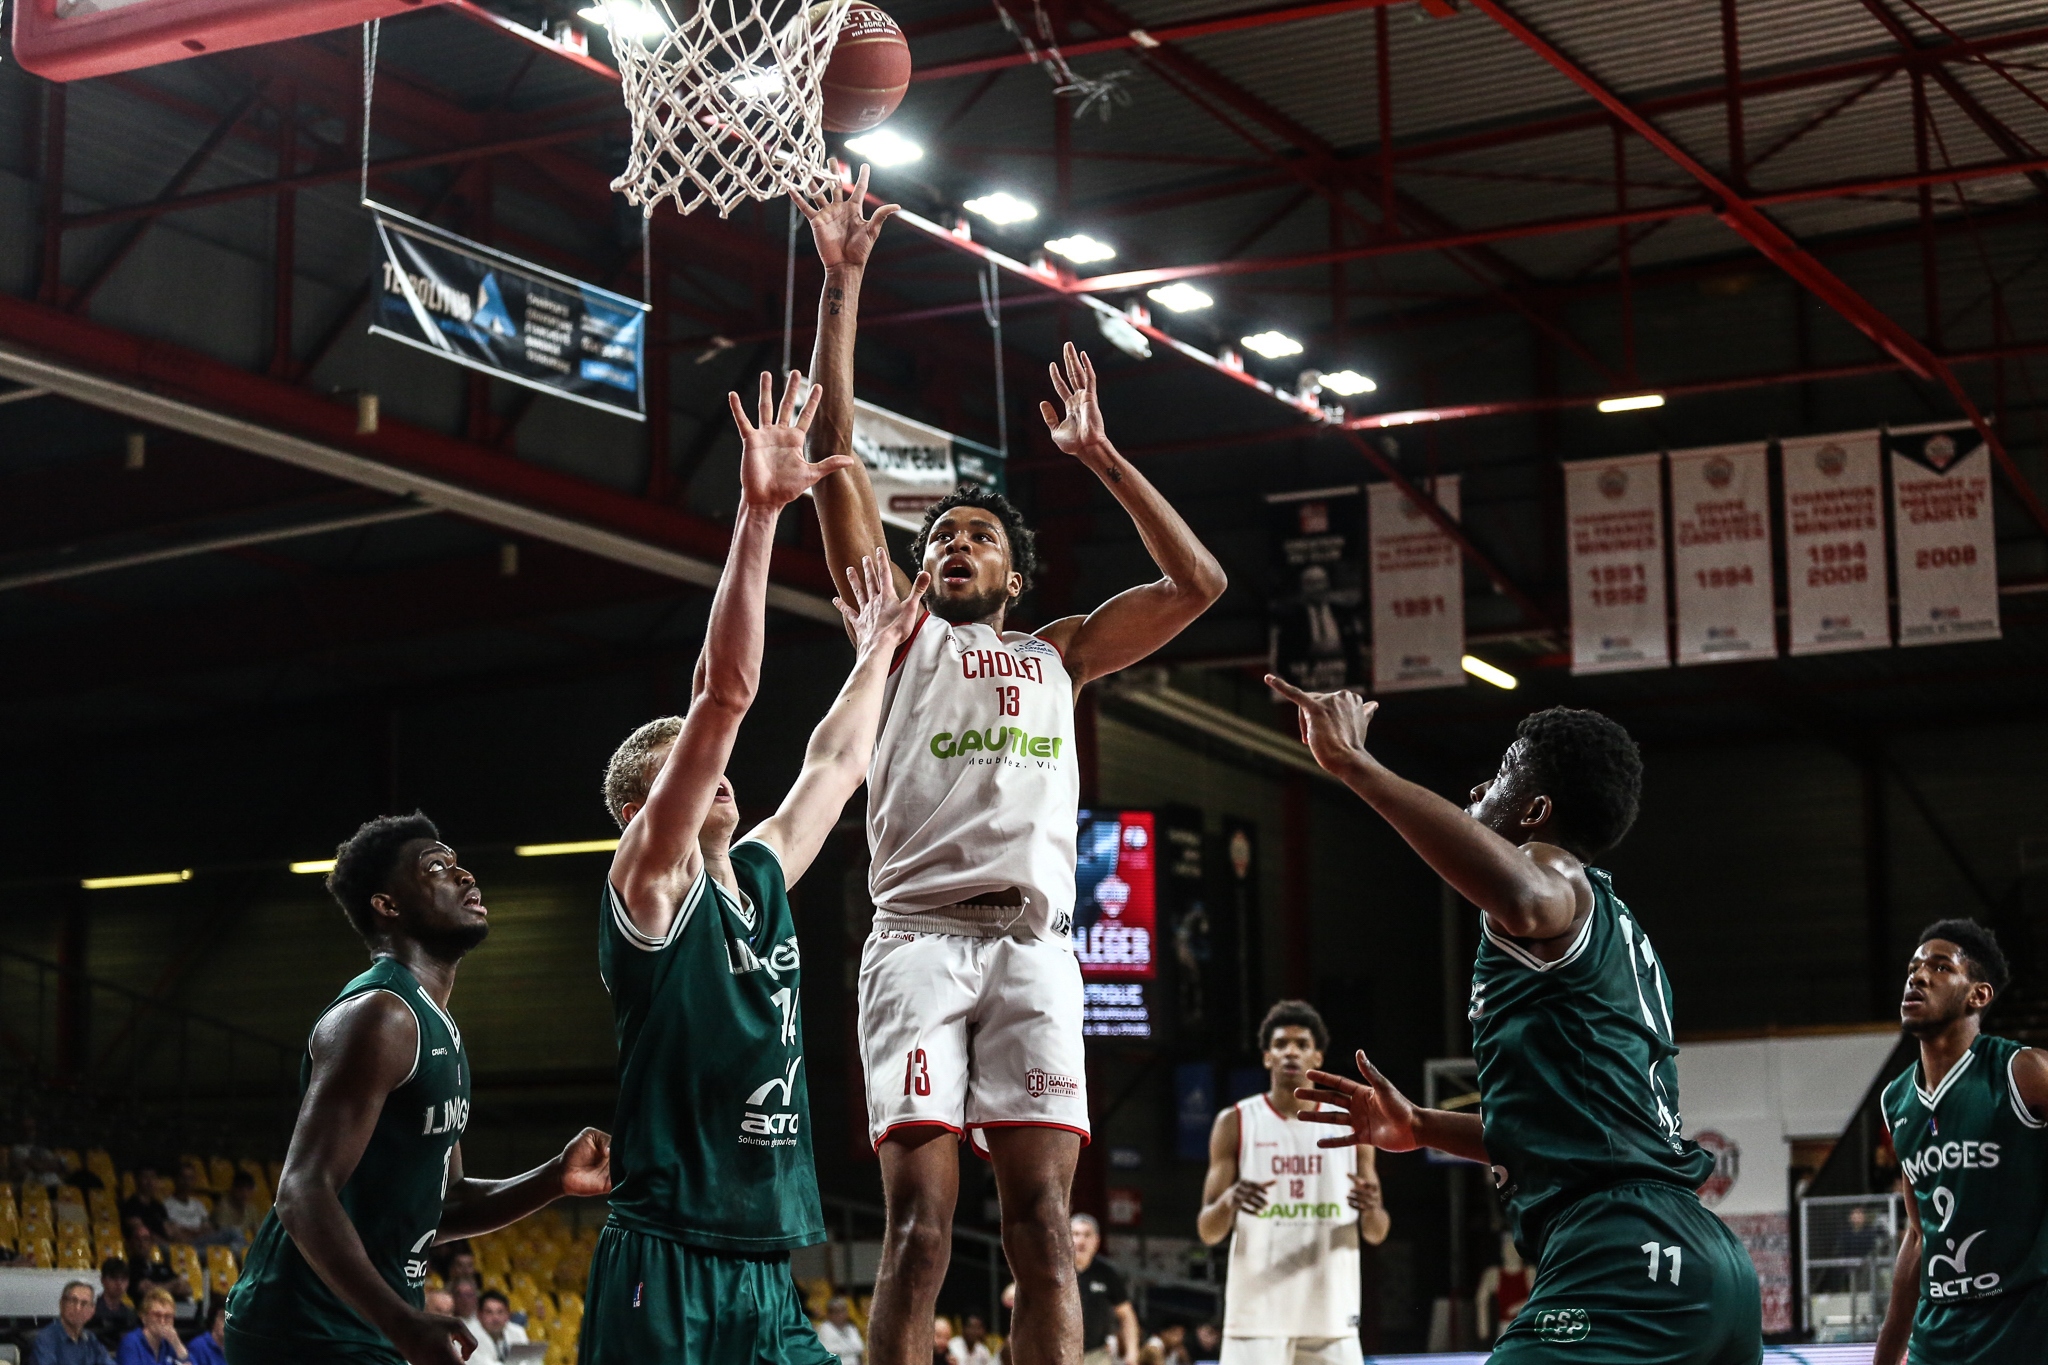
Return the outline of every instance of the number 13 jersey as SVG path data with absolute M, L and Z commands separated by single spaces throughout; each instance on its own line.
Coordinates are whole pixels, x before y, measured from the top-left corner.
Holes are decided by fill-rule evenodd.
M 913 916 L 1018 887 L 1027 898 L 1016 927 L 1038 938 L 1068 939 L 1075 894 L 1078 768 L 1073 750 L 1073 685 L 1057 647 L 1034 635 L 998 632 L 985 624 L 952 625 L 926 612 L 900 652 L 885 688 L 883 719 L 868 775 L 868 830 L 871 854 L 870 889 L 876 909 L 884 915 Z
M 1532 1261 L 1540 1256 L 1544 1226 L 1556 1214 L 1585 1192 L 1629 1182 L 1658 1181 L 1696 1190 L 1712 1172 L 1713 1157 L 1682 1136 L 1670 986 L 1645 933 L 1613 890 L 1608 872 L 1588 867 L 1594 905 L 1576 937 L 1560 958 L 1543 963 L 1522 943 L 1497 933 L 1484 919 L 1469 1001 L 1485 1143 L 1518 1245 Z

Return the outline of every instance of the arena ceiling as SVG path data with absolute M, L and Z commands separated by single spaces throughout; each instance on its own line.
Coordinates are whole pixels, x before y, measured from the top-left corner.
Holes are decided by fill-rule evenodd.
M 1077 74 L 1114 92 L 1084 112 L 1026 57 L 989 0 L 895 0 L 919 73 L 891 127 L 923 145 L 923 160 L 876 174 L 876 190 L 939 224 L 998 187 L 1041 206 L 1027 233 L 972 221 L 974 240 L 892 226 L 868 281 L 860 368 L 863 397 L 989 442 L 996 434 L 992 349 L 976 287 L 989 249 L 1028 262 L 1044 238 L 1081 231 L 1116 245 L 1113 263 L 1051 271 L 1000 269 L 1014 487 L 1053 550 L 1038 615 L 1086 605 L 1145 571 L 1141 549 L 1106 497 L 1034 432 L 1043 361 L 1069 336 L 1103 359 L 1113 430 L 1225 557 L 1232 593 L 1176 647 L 1175 662 L 1224 670 L 1212 697 L 1262 716 L 1241 683 L 1264 646 L 1263 492 L 1464 472 L 1471 630 L 1530 686 L 1513 696 L 1473 689 L 1404 700 L 1456 749 L 1535 700 L 1578 698 L 1683 736 L 1795 727 L 1857 735 L 1903 724 L 2039 712 L 2048 687 L 2043 384 L 2048 386 L 2048 18 L 2024 0 L 1320 0 L 1044 0 L 1044 20 Z M 787 221 L 783 208 L 654 218 L 656 408 L 644 428 L 433 364 L 363 335 L 372 242 L 357 200 L 362 54 L 349 31 L 58 87 L 0 66 L 0 329 L 0 610 L 11 743 L 50 744 L 262 706 L 297 707 L 688 659 L 734 495 L 724 389 L 780 356 Z M 1572 681 L 1563 670 L 1560 459 L 1958 416 L 1966 403 L 1995 416 L 2006 637 L 2003 642 Z M 641 290 L 640 216 L 609 190 L 628 137 L 601 33 L 583 54 L 541 35 L 583 22 L 567 0 L 452 0 L 385 25 L 370 143 L 372 196 L 544 264 L 631 293 Z M 1152 309 L 1153 357 L 1134 360 L 1103 342 L 1090 298 L 1120 309 L 1176 277 L 1212 294 L 1212 309 L 1178 316 Z M 827 631 L 814 535 L 794 517 L 777 573 L 785 636 Z M 1174 354 L 1169 336 L 1212 354 L 1268 327 L 1301 339 L 1303 356 L 1246 367 L 1264 390 Z M 1373 376 L 1342 424 L 1317 423 L 1282 396 L 1305 367 Z M 1598 399 L 1653 389 L 1670 399 L 1658 413 L 1602 416 Z M 817 276 L 799 269 L 796 352 Z M 358 396 L 379 395 L 377 430 L 358 431 Z M 1031 0 L 1001 5 L 1036 36 Z

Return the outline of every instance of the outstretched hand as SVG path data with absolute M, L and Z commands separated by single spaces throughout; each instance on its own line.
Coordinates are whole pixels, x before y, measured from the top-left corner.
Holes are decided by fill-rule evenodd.
M 864 216 L 864 204 L 869 178 L 869 167 L 863 163 L 856 183 L 850 190 L 835 177 L 824 196 L 814 201 L 793 192 L 790 196 L 810 224 L 821 261 L 828 269 L 840 265 L 865 267 L 884 222 L 900 210 L 897 204 L 880 205 L 871 216 Z
M 880 547 L 845 570 L 848 590 L 843 597 L 835 597 L 834 604 L 845 619 L 858 651 L 893 650 L 908 639 L 920 614 L 931 577 L 920 571 L 907 596 L 899 600 L 895 595 L 886 547 Z
M 1361 1048 L 1356 1054 L 1356 1064 L 1362 1079 L 1357 1081 L 1316 1069 L 1307 1074 L 1312 1085 L 1297 1089 L 1296 1098 L 1334 1107 L 1304 1111 L 1296 1116 L 1302 1121 L 1347 1126 L 1348 1134 L 1319 1140 L 1318 1147 L 1331 1148 L 1363 1144 L 1391 1152 L 1410 1151 L 1419 1145 L 1415 1133 L 1416 1107 L 1376 1069 Z
M 1064 406 L 1064 415 L 1049 402 L 1041 401 L 1040 410 L 1054 443 L 1062 452 L 1088 460 L 1107 451 L 1109 444 L 1099 402 L 1099 384 L 1089 356 L 1069 342 L 1063 347 L 1064 374 L 1059 364 L 1049 364 L 1048 369 L 1055 389 Z
M 750 422 L 737 392 L 729 392 L 729 407 L 743 439 L 741 479 L 743 501 L 766 512 L 780 510 L 830 474 L 854 466 L 854 456 L 841 454 L 812 462 L 805 459 L 806 436 L 821 405 L 822 384 L 813 386 L 800 415 L 795 412 L 797 395 L 804 376 L 792 370 L 779 409 L 775 406 L 773 376 L 764 370 L 759 380 L 758 423 Z
M 1341 776 L 1341 766 L 1365 757 L 1367 732 L 1380 703 L 1364 701 L 1352 691 L 1307 692 L 1270 673 L 1263 679 L 1279 696 L 1297 706 L 1300 735 L 1322 768 Z

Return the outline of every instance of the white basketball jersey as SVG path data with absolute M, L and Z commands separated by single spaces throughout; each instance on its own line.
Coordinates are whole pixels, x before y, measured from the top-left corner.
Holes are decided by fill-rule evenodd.
M 1039 938 L 1068 940 L 1075 894 L 1078 765 L 1073 750 L 1073 686 L 1056 646 L 1019 631 L 1001 634 L 985 624 L 951 625 L 928 613 L 922 617 L 886 683 L 882 721 L 867 780 L 871 895 L 878 912 L 905 916 L 935 910 L 1015 887 L 1026 895 L 1017 927 Z
M 1327 1338 L 1356 1334 L 1360 1309 L 1360 1245 L 1357 1211 L 1348 1204 L 1357 1158 L 1356 1147 L 1318 1148 L 1317 1140 L 1338 1130 L 1281 1117 L 1263 1093 L 1239 1102 L 1238 1179 L 1273 1184 L 1266 1190 L 1267 1202 L 1259 1214 L 1237 1213 L 1229 1261 L 1223 1334 L 1233 1337 Z

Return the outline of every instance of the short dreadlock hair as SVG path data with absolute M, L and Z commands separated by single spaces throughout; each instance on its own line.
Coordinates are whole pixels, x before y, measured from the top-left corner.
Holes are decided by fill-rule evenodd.
M 964 483 L 927 509 L 922 527 L 912 549 L 912 576 L 921 568 L 924 553 L 936 521 L 948 511 L 961 506 L 981 508 L 991 512 L 1003 527 L 1008 543 L 1012 570 L 1020 576 L 1022 584 L 1018 597 L 1031 590 L 1038 565 L 1035 534 L 1025 523 L 1020 512 L 1003 494 Z
M 1308 1002 L 1297 999 L 1284 999 L 1274 1003 L 1260 1023 L 1257 1039 L 1258 1050 L 1263 1053 L 1270 1045 L 1274 1032 L 1285 1027 L 1303 1027 L 1309 1031 L 1319 1052 L 1327 1048 L 1329 1036 L 1326 1024 L 1318 1011 Z
M 683 725 L 683 717 L 665 716 L 645 723 L 629 735 L 609 760 L 604 782 L 604 797 L 609 811 L 622 830 L 626 824 L 624 805 L 645 802 L 658 771 L 653 761 L 656 750 L 675 742 Z
M 364 823 L 349 839 L 337 847 L 335 864 L 324 883 L 365 943 L 374 947 L 378 940 L 372 897 L 388 890 L 405 845 L 420 839 L 440 841 L 435 824 L 419 810 L 408 815 L 380 816 Z
M 1515 731 L 1521 747 L 1520 765 L 1529 781 L 1529 794 L 1550 796 L 1553 806 L 1550 840 L 1588 863 L 1618 845 L 1635 822 L 1639 809 L 1643 769 L 1639 750 L 1627 731 L 1612 719 L 1592 710 L 1555 707 L 1524 717 Z
M 1953 943 L 1962 951 L 1963 965 L 1969 978 L 1992 986 L 1995 998 L 2003 993 L 2010 979 L 2009 964 L 1994 932 L 1972 918 L 1951 918 L 1934 922 L 1922 930 L 1918 940 L 1920 945 L 1938 939 Z

